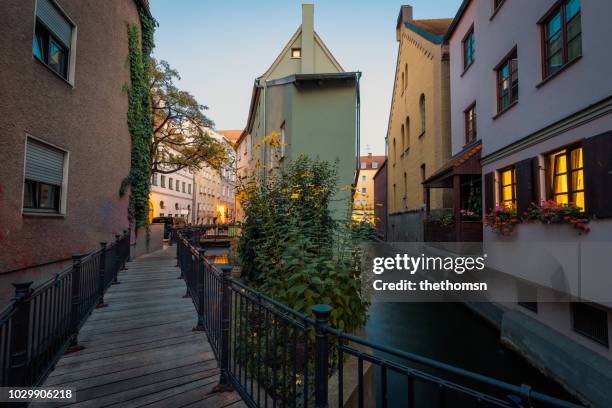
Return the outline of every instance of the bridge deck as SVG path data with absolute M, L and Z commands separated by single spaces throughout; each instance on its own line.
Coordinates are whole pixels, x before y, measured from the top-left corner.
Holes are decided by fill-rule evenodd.
M 175 266 L 175 246 L 145 256 L 127 264 L 128 270 L 119 273 L 120 284 L 111 287 L 104 298 L 108 306 L 95 310 L 80 332 L 79 341 L 86 349 L 62 357 L 55 369 L 45 382 L 44 386 L 76 388 L 77 402 L 68 405 L 75 407 L 137 407 L 145 405 L 152 407 L 229 407 L 236 408 L 246 406 L 236 392 L 210 393 L 219 380 L 219 371 L 205 333 L 190 331 L 198 318 L 190 298 L 183 298 L 185 287 L 183 280 L 177 279 L 180 270 Z

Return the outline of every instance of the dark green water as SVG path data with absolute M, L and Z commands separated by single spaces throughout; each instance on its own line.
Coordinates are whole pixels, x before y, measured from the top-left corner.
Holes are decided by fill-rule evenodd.
M 516 385 L 525 384 L 530 385 L 533 390 L 576 403 L 574 399 L 559 385 L 546 377 L 517 354 L 503 346 L 499 340 L 499 332 L 493 327 L 462 305 L 455 303 L 377 303 L 370 306 L 370 318 L 366 328 L 368 338 L 375 342 L 420 355 Z M 388 407 L 402 407 L 408 404 L 406 377 L 396 374 L 388 374 Z M 410 366 L 468 387 L 475 388 L 480 391 L 493 393 L 500 398 L 505 398 L 507 393 L 501 393 L 494 389 L 483 387 L 479 383 L 467 382 L 456 376 L 447 374 L 418 365 L 412 364 Z M 433 386 L 421 385 L 416 388 L 415 394 L 417 406 L 438 406 L 438 393 Z M 455 407 L 477 406 L 475 403 L 461 400 L 453 393 L 447 395 L 446 406 Z M 377 369 L 377 387 L 380 407 L 380 371 Z M 404 365 L 405 361 L 396 360 Z

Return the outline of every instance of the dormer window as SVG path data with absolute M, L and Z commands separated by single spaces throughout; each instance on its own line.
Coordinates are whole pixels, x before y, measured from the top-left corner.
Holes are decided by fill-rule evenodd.
M 301 48 L 292 48 L 291 51 L 291 58 L 295 58 L 297 59 L 301 58 Z

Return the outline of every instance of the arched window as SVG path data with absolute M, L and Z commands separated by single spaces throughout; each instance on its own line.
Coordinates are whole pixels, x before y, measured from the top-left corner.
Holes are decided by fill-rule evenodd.
M 404 76 L 405 80 L 404 82 L 404 86 L 406 89 L 408 82 L 408 73 L 407 62 L 404 67 Z
M 160 201 L 159 206 L 161 209 L 165 209 L 165 206 L 164 201 Z
M 179 210 L 179 204 L 177 203 L 175 203 L 175 210 Z
M 406 148 L 407 150 L 410 146 L 411 141 L 410 140 L 410 120 L 408 116 L 407 116 L 405 120 L 405 128 L 406 144 Z
M 407 189 L 408 185 L 407 180 L 407 174 L 405 171 L 403 174 L 404 191 L 404 195 L 403 200 L 404 198 L 404 205 L 406 209 L 408 207 L 407 202 Z
M 405 127 L 403 123 L 401 126 L 401 134 L 402 148 L 402 152 L 404 152 L 406 148 L 405 133 Z
M 394 137 L 393 142 L 393 162 L 395 165 L 396 159 L 396 140 Z
M 426 128 L 426 116 L 425 99 L 425 95 L 421 94 L 419 103 L 421 119 L 421 132 L 424 133 Z

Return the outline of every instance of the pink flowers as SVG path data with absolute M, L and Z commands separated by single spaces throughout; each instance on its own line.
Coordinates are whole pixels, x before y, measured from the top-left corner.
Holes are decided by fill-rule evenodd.
M 510 235 L 512 232 L 516 224 L 520 223 L 516 210 L 502 206 L 496 206 L 491 212 L 483 217 L 483 222 L 491 229 L 501 235 Z
M 574 203 L 564 204 L 559 204 L 551 200 L 542 200 L 540 204 L 531 203 L 531 205 L 523 215 L 526 221 L 539 221 L 546 224 L 561 223 L 565 223 L 573 225 L 578 230 L 580 234 L 590 232 L 590 227 L 586 224 L 590 221 L 584 214 L 581 208 L 577 207 Z

